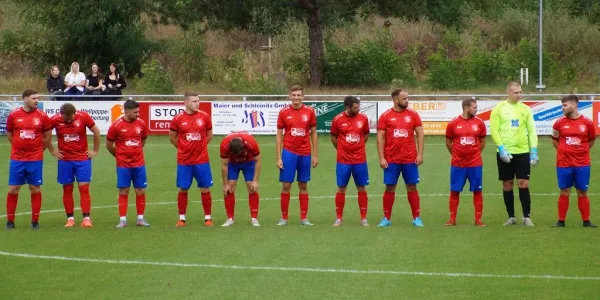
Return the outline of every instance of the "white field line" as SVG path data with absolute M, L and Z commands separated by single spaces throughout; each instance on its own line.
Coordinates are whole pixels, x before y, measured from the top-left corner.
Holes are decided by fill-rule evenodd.
M 600 281 L 600 277 L 592 276 L 575 276 L 553 275 L 502 274 L 464 273 L 430 272 L 412 271 L 376 270 L 343 269 L 329 268 L 293 267 L 263 266 L 228 265 L 187 263 L 149 261 L 129 260 L 117 260 L 93 258 L 83 258 L 59 256 L 38 255 L 25 253 L 17 253 L 0 251 L 1 256 L 62 261 L 124 265 L 136 265 L 151 266 L 172 267 L 226 269 L 232 270 L 271 271 L 305 272 L 320 273 L 335 273 L 363 275 L 387 275 L 410 276 L 447 277 L 488 278 L 523 279 L 567 280 L 575 280 Z
M 436 194 L 420 194 L 420 197 L 448 197 L 449 194 L 445 193 L 440 193 Z M 169 201 L 165 202 L 147 202 L 146 205 L 167 205 L 176 204 L 176 201 Z M 532 196 L 558 196 L 558 193 L 531 193 Z M 332 196 L 326 195 L 328 196 L 310 196 L 310 199 L 332 199 L 336 196 L 330 195 Z M 41 213 L 49 213 L 64 212 L 64 209 L 57 209 L 45 210 L 41 211 Z M 92 207 L 92 209 L 96 209 L 115 208 L 119 205 L 106 205 L 104 206 L 100 206 Z M 260 201 L 276 201 L 281 199 L 278 197 L 269 197 L 265 198 L 260 198 Z M 502 196 L 502 194 L 498 193 L 487 193 L 483 196 Z M 15 216 L 26 215 L 30 215 L 32 212 L 23 212 L 19 213 L 16 213 Z M 381 197 L 383 194 L 372 194 L 368 197 Z M 346 195 L 346 198 L 356 198 L 358 195 Z M 223 202 L 223 199 L 213 199 L 213 202 Z M 588 193 L 588 196 L 596 196 L 600 195 L 595 193 Z M 2 214 L 0 218 L 5 218 L 7 214 Z M 134 207 L 135 203 L 129 205 L 129 207 Z M 199 203 L 202 201 L 188 201 L 193 202 Z M 299 199 L 296 197 L 291 197 L 291 199 Z M 245 200 L 237 199 L 238 202 Z M 81 209 L 76 207 L 75 210 L 79 210 Z

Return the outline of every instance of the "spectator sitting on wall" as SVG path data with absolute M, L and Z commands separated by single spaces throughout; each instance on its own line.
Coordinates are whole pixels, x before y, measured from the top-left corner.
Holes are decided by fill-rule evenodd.
M 126 83 L 123 77 L 118 73 L 116 65 L 117 64 L 111 63 L 109 69 L 109 71 L 105 78 L 104 82 L 106 86 L 105 95 L 122 95 L 122 89 L 126 87 Z M 120 100 L 120 97 L 116 97 L 114 98 L 108 98 L 105 100 L 113 100 L 117 101 Z
M 99 66 L 94 62 L 91 66 L 91 73 L 87 75 L 86 88 L 85 95 L 101 95 L 104 88 L 102 75 L 99 72 Z M 98 98 L 91 98 L 88 100 L 98 100 Z
M 65 77 L 65 84 L 67 88 L 65 90 L 65 95 L 71 95 L 76 96 L 83 95 L 86 84 L 86 77 L 84 73 L 79 71 L 79 65 L 77 62 L 73 62 L 71 66 L 71 70 Z M 72 100 L 79 100 L 79 97 L 73 97 Z
M 52 95 L 64 95 L 65 85 L 63 77 L 60 75 L 60 71 L 58 67 L 56 65 L 51 68 L 51 71 L 47 79 L 47 84 L 46 82 L 48 92 Z M 56 100 L 56 97 L 50 97 L 50 100 Z

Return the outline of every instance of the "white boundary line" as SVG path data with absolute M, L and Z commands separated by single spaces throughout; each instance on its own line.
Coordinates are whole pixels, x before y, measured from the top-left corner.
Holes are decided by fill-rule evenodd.
M 552 275 L 503 274 L 460 273 L 430 272 L 420 272 L 385 270 L 369 270 L 347 269 L 325 268 L 293 267 L 261 266 L 227 265 L 209 264 L 162 262 L 131 260 L 122 260 L 100 259 L 39 255 L 24 253 L 17 253 L 0 251 L 1 256 L 65 261 L 95 263 L 113 264 L 122 265 L 138 265 L 151 266 L 174 267 L 197 268 L 229 269 L 238 270 L 286 271 L 299 272 L 328 273 L 339 273 L 363 275 L 388 275 L 411 276 L 446 277 L 494 278 L 523 279 L 571 280 L 600 281 L 600 277 L 596 276 L 574 276 Z
M 439 193 L 435 194 L 420 194 L 419 197 L 447 197 L 450 195 L 446 193 Z M 165 202 L 148 202 L 145 204 L 149 206 L 156 205 L 165 205 L 176 204 L 176 201 L 169 201 Z M 558 193 L 531 193 L 532 196 L 558 196 Z M 41 211 L 40 213 L 49 213 L 64 212 L 63 208 L 57 209 L 45 210 Z M 332 199 L 336 196 L 308 196 L 312 199 Z M 96 209 L 115 208 L 119 205 L 106 205 L 104 206 L 100 206 L 92 207 L 92 209 Z M 264 198 L 260 198 L 260 201 L 276 201 L 281 199 L 278 197 L 268 197 Z M 504 194 L 496 193 L 488 193 L 483 196 L 501 196 Z M 32 212 L 21 212 L 15 214 L 15 216 L 28 215 Z M 381 197 L 383 194 L 373 194 L 368 197 Z M 358 195 L 346 195 L 346 198 L 356 198 Z M 223 199 L 213 199 L 212 202 L 223 202 Z M 596 196 L 600 195 L 596 193 L 588 193 L 588 196 Z M 5 218 L 7 214 L 2 214 L 0 218 Z M 202 201 L 188 201 L 194 203 L 199 203 Z M 136 204 L 129 204 L 129 207 L 134 207 Z M 236 202 L 244 201 L 245 200 L 237 199 Z M 291 197 L 291 199 L 298 199 L 298 197 Z M 76 207 L 75 210 L 77 211 L 81 209 Z

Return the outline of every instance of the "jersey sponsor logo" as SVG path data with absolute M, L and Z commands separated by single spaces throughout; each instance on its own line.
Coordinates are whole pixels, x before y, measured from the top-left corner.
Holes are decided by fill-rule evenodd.
M 187 141 L 200 141 L 201 139 L 201 134 L 197 132 L 192 132 L 190 133 L 186 133 L 186 137 L 185 135 Z
M 356 134 L 350 134 L 346 135 L 346 142 L 351 143 L 356 143 L 360 142 L 360 135 Z
M 511 119 L 511 127 L 519 127 L 519 120 L 517 119 Z
M 411 117 L 409 116 L 405 116 L 404 118 L 404 122 L 409 123 L 411 122 Z
M 80 139 L 78 134 L 65 134 L 63 138 L 64 141 L 67 142 L 78 142 Z
M 35 132 L 31 130 L 20 130 L 19 135 L 20 138 L 23 139 L 35 139 Z
M 140 141 L 136 140 L 129 140 L 125 141 L 125 146 L 130 147 L 136 147 L 140 146 Z
M 572 146 L 580 146 L 582 142 L 580 138 L 576 137 L 566 137 L 566 144 Z
M 305 136 L 306 134 L 305 130 L 302 128 L 291 128 L 291 135 L 295 137 L 298 136 Z
M 586 132 L 586 128 L 587 129 L 585 125 L 581 124 L 580 126 L 579 124 L 579 129 L 582 133 Z
M 393 134 L 393 138 L 405 138 L 409 135 L 407 130 L 403 129 L 394 129 Z
M 460 144 L 463 145 L 475 145 L 476 141 L 473 137 L 468 136 L 466 137 L 461 137 L 460 140 Z
M 472 125 L 471 127 L 473 131 L 477 132 L 479 130 L 479 126 L 475 125 Z

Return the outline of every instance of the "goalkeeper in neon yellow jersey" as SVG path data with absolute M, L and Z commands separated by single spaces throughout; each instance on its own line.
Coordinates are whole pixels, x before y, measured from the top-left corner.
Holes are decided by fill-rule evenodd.
M 503 183 L 503 197 L 509 219 L 503 225 L 516 225 L 513 190 L 514 180 L 516 176 L 519 192 L 519 197 L 523 212 L 523 226 L 534 226 L 530 216 L 531 199 L 529 190 L 530 166 L 537 164 L 539 160 L 537 148 L 538 140 L 532 113 L 529 107 L 521 102 L 522 96 L 521 84 L 512 82 L 507 85 L 508 98 L 495 106 L 491 112 L 490 125 L 491 136 L 498 149 L 497 159 L 499 178 Z

